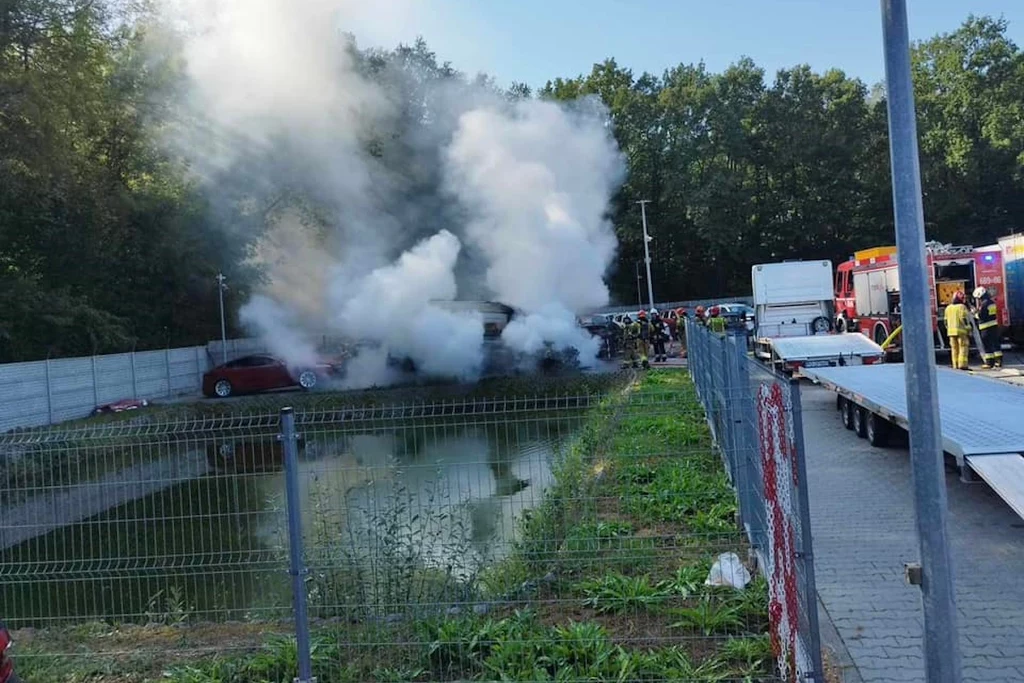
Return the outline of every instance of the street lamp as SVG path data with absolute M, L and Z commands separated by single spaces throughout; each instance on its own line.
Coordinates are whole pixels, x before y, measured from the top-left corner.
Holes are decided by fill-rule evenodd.
M 645 208 L 647 203 L 650 203 L 650 200 L 640 200 L 635 203 L 641 204 L 642 218 L 645 258 L 646 271 L 647 277 L 647 286 L 649 299 L 650 309 L 654 309 L 654 303 L 653 286 L 651 276 L 651 261 L 649 251 L 649 243 L 652 239 L 648 234 L 647 229 L 646 212 Z
M 227 363 L 226 327 L 225 321 L 224 302 L 224 292 L 227 288 L 225 283 L 226 278 L 221 272 L 216 277 L 218 285 L 220 312 L 220 319 L 222 342 L 222 363 Z

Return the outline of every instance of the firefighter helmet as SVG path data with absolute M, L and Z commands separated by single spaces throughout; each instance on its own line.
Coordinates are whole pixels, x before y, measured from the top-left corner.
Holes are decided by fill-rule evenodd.
M 719 316 L 721 311 L 720 307 L 716 306 L 712 306 L 708 314 L 712 317 L 717 317 Z
M 638 319 L 642 319 L 640 320 L 646 319 L 647 315 L 646 311 L 642 310 L 640 311 L 639 311 L 637 315 Z
M 986 287 L 980 286 L 974 290 L 973 295 L 975 299 L 980 299 L 988 293 Z
M 952 297 L 952 304 L 960 304 L 964 303 L 965 299 L 965 295 L 963 291 L 955 291 Z
M 696 315 L 701 316 L 703 316 L 705 312 L 705 307 L 701 305 L 698 305 L 695 310 Z

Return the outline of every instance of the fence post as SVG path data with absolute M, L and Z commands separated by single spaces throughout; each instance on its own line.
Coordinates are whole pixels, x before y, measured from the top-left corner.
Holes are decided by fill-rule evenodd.
M 195 346 L 196 366 L 196 383 L 197 389 L 201 394 L 202 388 L 203 369 L 202 366 L 202 353 L 201 348 L 203 347 Z
M 807 615 L 809 656 L 813 671 L 811 675 L 812 680 L 819 683 L 824 682 L 824 675 L 818 614 L 818 600 L 815 577 L 805 452 L 802 419 L 801 393 L 798 379 L 789 379 L 789 389 L 794 441 L 794 454 L 797 471 L 798 515 L 800 522 L 800 546 L 796 553 L 798 563 L 802 566 L 803 582 L 802 591 L 805 597 L 805 607 Z
M 132 382 L 133 398 L 138 398 L 137 380 L 136 373 L 136 365 L 135 352 L 134 347 L 130 355 L 131 376 Z
M 53 425 L 53 409 L 52 402 L 53 404 L 50 371 L 50 359 L 48 354 L 45 363 L 45 371 L 46 393 L 47 401 L 48 425 Z
M 93 384 L 94 404 L 95 406 L 99 406 L 98 387 L 97 361 L 95 351 L 91 357 L 92 386 Z
M 170 351 L 169 346 L 165 351 L 165 361 L 167 384 L 168 384 L 167 393 L 168 398 L 173 396 L 172 385 L 171 363 L 170 358 Z
M 306 570 L 303 560 L 303 544 L 298 471 L 298 435 L 295 430 L 294 413 L 292 407 L 283 407 L 281 411 L 281 432 L 278 437 L 282 441 L 285 474 L 289 545 L 289 572 L 292 579 L 293 601 L 297 642 L 298 676 L 294 683 L 316 683 L 312 675 L 309 624 L 307 613 L 307 597 L 305 584 Z

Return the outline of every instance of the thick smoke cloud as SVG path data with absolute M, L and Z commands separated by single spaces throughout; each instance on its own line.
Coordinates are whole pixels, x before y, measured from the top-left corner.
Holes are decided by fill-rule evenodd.
M 451 232 L 442 231 L 403 254 L 394 264 L 377 269 L 350 290 L 345 288 L 332 294 L 339 313 L 335 322 L 341 330 L 358 331 L 362 338 L 378 342 L 397 356 L 411 359 L 421 371 L 429 375 L 472 379 L 480 372 L 482 365 L 483 320 L 478 313 L 446 311 L 433 302 L 454 300 L 457 294 L 454 269 L 460 250 L 460 242 Z
M 622 175 L 622 161 L 606 126 L 606 113 L 594 103 L 569 109 L 546 101 L 509 102 L 486 87 L 455 80 L 411 88 L 417 102 L 403 101 L 389 84 L 404 77 L 389 66 L 372 76 L 344 32 L 351 25 L 388 24 L 390 13 L 406 1 L 300 0 L 168 0 L 167 13 L 181 28 L 188 86 L 182 104 L 204 124 L 175 131 L 172 138 L 217 198 L 228 183 L 236 196 L 250 196 L 266 227 L 254 255 L 267 274 L 266 291 L 243 308 L 242 321 L 291 364 L 309 363 L 313 333 L 330 331 L 375 344 L 352 366 L 348 380 L 363 386 L 391 380 L 387 358 L 408 358 L 426 375 L 473 379 L 484 365 L 482 317 L 448 309 L 444 300 L 490 298 L 514 306 L 523 314 L 505 330 L 504 343 L 524 353 L 572 346 L 585 358 L 595 355 L 598 344 L 576 326 L 573 315 L 608 302 L 603 277 L 617 249 L 614 233 L 605 216 L 608 199 Z M 301 207 L 280 198 L 302 196 Z M 264 209 L 283 202 L 285 210 Z

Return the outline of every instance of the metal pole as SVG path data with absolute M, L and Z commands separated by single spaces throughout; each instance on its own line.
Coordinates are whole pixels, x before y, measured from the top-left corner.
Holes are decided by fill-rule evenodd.
M 222 340 L 222 363 L 227 363 L 226 329 L 224 307 L 224 299 L 223 294 L 225 287 L 224 283 L 226 278 L 221 272 L 216 277 L 218 284 L 220 311 L 220 320 Z
M 51 382 L 50 363 L 50 353 L 49 351 L 45 363 L 45 377 L 46 387 L 47 409 L 47 425 L 53 425 L 53 395 Z
M 645 256 L 645 260 L 647 280 L 647 285 L 649 300 L 649 305 L 650 309 L 654 309 L 654 302 L 653 287 L 651 275 L 651 261 L 649 251 L 649 236 L 647 230 L 647 226 L 645 206 L 651 200 L 641 200 L 637 202 L 641 206 L 642 214 L 643 235 Z
M 294 415 L 292 407 L 283 407 L 281 411 L 281 433 L 278 438 L 282 441 L 286 482 L 286 498 L 289 538 L 290 574 L 292 582 L 298 657 L 298 675 L 294 683 L 316 683 L 312 677 L 309 624 L 307 613 L 307 597 L 305 585 L 306 569 L 303 562 L 302 551 L 303 544 L 298 471 L 298 437 L 296 433 Z
M 808 628 L 808 646 L 812 670 L 811 680 L 821 683 L 825 681 L 822 655 L 818 607 L 818 598 L 814 568 L 814 561 L 808 484 L 802 418 L 802 400 L 799 380 L 791 379 L 788 388 L 791 404 L 791 415 L 795 443 L 794 447 L 797 487 L 797 501 L 798 509 L 794 511 L 798 516 L 800 525 L 799 553 L 796 561 L 802 565 L 803 584 L 801 592 L 803 594 Z
M 921 188 L 906 6 L 905 0 L 881 0 L 895 219 L 901 295 L 907 401 L 913 483 L 923 580 L 921 584 L 923 598 L 925 675 L 929 682 L 958 683 L 962 680 L 953 579 L 946 527 L 947 506 L 930 307 Z

